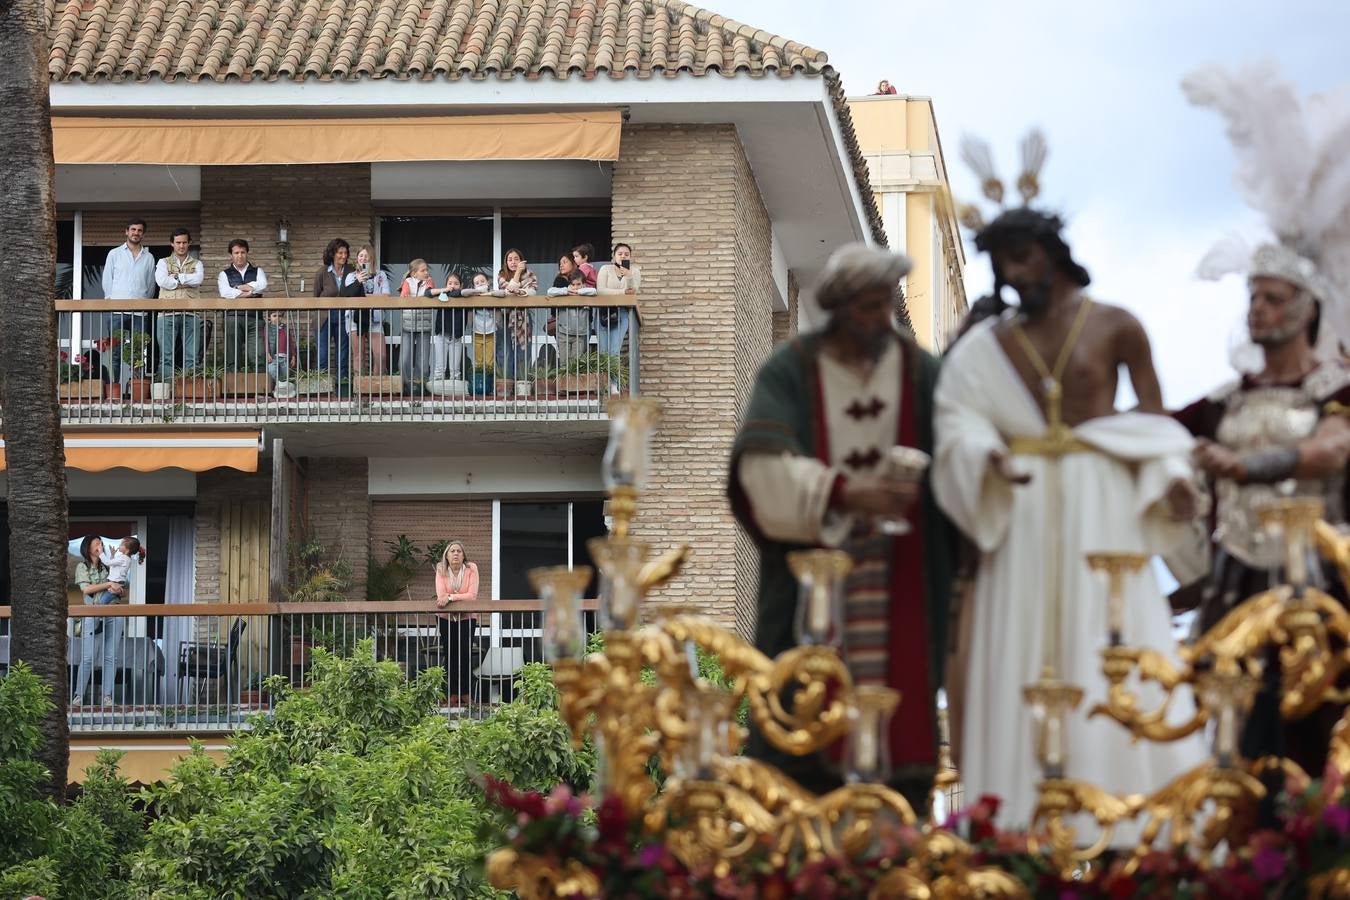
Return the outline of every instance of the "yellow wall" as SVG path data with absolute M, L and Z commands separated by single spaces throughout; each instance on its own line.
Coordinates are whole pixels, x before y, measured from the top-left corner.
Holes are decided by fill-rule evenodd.
M 855 102 L 850 104 L 850 111 L 858 143 L 865 153 L 874 153 L 884 149 L 909 149 L 907 130 L 907 117 L 896 113 L 898 104 L 905 102 L 902 98 L 898 100 Z
M 190 749 L 182 739 L 158 736 L 154 737 L 117 737 L 115 746 L 124 752 L 119 768 L 120 773 L 130 781 L 148 784 L 165 778 L 174 762 L 190 753 Z M 72 736 L 68 776 L 70 783 L 83 783 L 86 771 L 103 745 L 100 741 Z M 205 742 L 206 754 L 218 763 L 224 762 L 223 737 L 220 742 L 209 740 Z
M 933 310 L 932 283 L 934 262 L 932 258 L 931 243 L 932 225 L 931 194 L 910 193 L 906 198 L 906 228 L 907 246 L 904 251 L 911 258 L 913 266 L 906 280 L 906 300 L 916 339 L 924 348 L 933 348 Z

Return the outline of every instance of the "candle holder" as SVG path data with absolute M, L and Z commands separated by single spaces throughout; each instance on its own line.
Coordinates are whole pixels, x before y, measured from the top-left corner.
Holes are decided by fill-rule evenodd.
M 632 518 L 636 511 L 637 497 L 646 486 L 650 463 L 650 438 L 661 417 L 660 406 L 655 400 L 643 397 L 615 397 L 608 402 L 607 409 L 611 419 L 609 438 L 602 461 L 602 480 L 609 494 L 614 537 L 626 537 Z
M 1267 535 L 1274 539 L 1283 539 L 1285 552 L 1286 582 L 1293 587 L 1295 596 L 1299 596 L 1317 571 L 1318 564 L 1313 551 L 1316 525 L 1324 510 L 1324 504 L 1317 498 L 1289 497 L 1270 501 L 1257 509 L 1258 518 Z
M 545 660 L 551 663 L 560 660 L 580 660 L 586 652 L 586 634 L 581 613 L 582 593 L 591 580 L 593 570 L 586 566 L 569 569 L 564 566 L 531 569 L 528 574 L 531 585 L 538 593 L 543 605 L 541 629 L 542 652 Z
M 1107 575 L 1108 585 L 1107 599 L 1108 609 L 1108 638 L 1110 647 L 1122 646 L 1125 608 L 1125 587 L 1129 578 L 1142 570 L 1150 558 L 1143 554 L 1114 552 L 1099 552 L 1086 555 L 1090 570 Z
M 891 719 L 901 700 L 900 691 L 880 685 L 864 684 L 855 687 L 850 719 L 850 729 L 846 739 L 845 755 L 847 768 L 847 780 L 851 783 L 863 782 L 883 784 L 889 781 L 891 774 L 889 744 Z
M 650 544 L 627 537 L 598 537 L 586 542 L 592 558 L 600 568 L 602 575 L 601 584 L 600 627 L 605 630 L 615 629 L 628 630 L 636 627 L 642 598 L 644 592 L 641 575 L 650 553 Z
M 817 549 L 791 552 L 787 554 L 788 567 L 799 583 L 799 594 L 795 622 L 795 635 L 799 644 L 810 646 L 828 645 L 837 648 L 843 648 L 843 587 L 845 578 L 853 566 L 847 552 Z
M 1081 703 L 1084 693 L 1081 687 L 1059 680 L 1051 667 L 1046 667 L 1038 681 L 1023 688 L 1024 701 L 1029 705 L 1036 724 L 1036 756 L 1046 779 L 1060 779 L 1064 777 L 1068 753 L 1065 730 L 1067 714 Z
M 1218 766 L 1232 769 L 1238 754 L 1238 737 L 1243 718 L 1250 709 L 1259 687 L 1259 682 L 1235 665 L 1223 663 L 1214 670 L 1200 674 L 1197 680 L 1198 691 L 1202 703 L 1216 722 L 1213 740 L 1213 753 Z

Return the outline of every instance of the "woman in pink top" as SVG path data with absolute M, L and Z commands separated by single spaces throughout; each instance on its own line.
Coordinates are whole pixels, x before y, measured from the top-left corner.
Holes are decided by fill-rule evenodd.
M 464 706 L 472 701 L 472 640 L 477 618 L 474 614 L 455 615 L 439 613 L 439 627 L 442 647 L 446 662 L 447 693 L 451 706 Z M 435 568 L 436 607 L 442 610 L 457 602 L 476 601 L 478 593 L 479 578 L 477 565 L 468 559 L 463 543 L 453 539 L 446 546 Z

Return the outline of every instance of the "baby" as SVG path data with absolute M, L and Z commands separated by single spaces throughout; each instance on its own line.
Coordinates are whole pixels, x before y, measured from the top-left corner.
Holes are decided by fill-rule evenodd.
M 120 596 L 128 596 L 127 589 L 129 582 L 129 571 L 133 561 L 131 557 L 137 557 L 137 561 L 144 562 L 144 552 L 138 539 L 134 536 L 125 538 L 113 552 L 104 551 L 100 558 L 101 562 L 109 569 L 108 581 L 120 585 L 123 589 L 121 595 L 116 594 L 109 590 L 104 591 L 97 600 L 97 604 L 104 605 L 115 603 Z

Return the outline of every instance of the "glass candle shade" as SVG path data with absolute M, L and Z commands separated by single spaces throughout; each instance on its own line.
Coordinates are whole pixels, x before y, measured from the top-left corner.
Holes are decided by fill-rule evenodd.
M 1295 588 L 1296 595 L 1308 584 L 1320 581 L 1320 573 L 1314 538 L 1316 524 L 1324 511 L 1324 504 L 1316 498 L 1300 497 L 1287 497 L 1271 501 L 1257 509 L 1257 513 L 1268 540 L 1283 541 L 1285 560 L 1285 581 Z
M 587 548 L 602 573 L 601 585 L 600 624 L 602 629 L 629 630 L 636 627 L 642 599 L 639 577 L 650 553 L 650 544 L 624 537 L 594 538 L 587 542 Z
M 847 553 L 837 550 L 816 550 L 792 551 L 787 556 L 788 566 L 800 585 L 795 622 L 795 634 L 797 642 L 802 645 L 826 645 L 843 648 L 843 590 L 846 576 L 853 566 Z
M 1143 569 L 1148 561 L 1148 556 L 1133 553 L 1101 552 L 1087 554 L 1088 565 L 1094 571 L 1104 574 L 1107 579 L 1107 629 L 1109 646 L 1122 646 L 1125 620 L 1125 603 L 1126 587 L 1130 578 Z
M 602 477 L 605 488 L 610 491 L 619 488 L 645 490 L 650 463 L 650 440 L 661 415 L 660 405 L 654 400 L 643 397 L 611 398 L 607 407 L 611 420 L 609 437 L 602 461 Z
M 1215 670 L 1202 674 L 1198 682 L 1200 699 L 1215 724 L 1213 732 L 1213 753 L 1218 765 L 1222 767 L 1231 767 L 1237 755 L 1239 733 L 1246 714 L 1250 708 L 1259 687 L 1257 680 L 1234 666 L 1222 665 Z
M 585 655 L 586 637 L 581 608 L 582 593 L 591 580 L 592 568 L 583 566 L 570 569 L 561 566 L 531 569 L 529 573 L 530 583 L 538 593 L 543 605 L 541 629 L 541 642 L 544 659 L 549 662 L 567 658 L 580 659 Z
M 729 749 L 729 731 L 733 706 L 733 695 L 714 686 L 701 678 L 687 694 L 690 706 L 689 713 L 695 728 L 691 739 L 695 747 L 689 760 L 697 765 L 697 777 L 707 780 L 712 777 L 713 764 L 720 757 L 727 754 Z
M 1035 725 L 1035 752 L 1045 778 L 1055 779 L 1064 777 L 1068 759 L 1067 716 L 1082 700 L 1083 690 L 1078 686 L 1059 681 L 1051 671 L 1045 671 L 1038 682 L 1023 688 L 1024 699 L 1030 708 Z
M 890 751 L 890 721 L 901 699 L 898 691 L 884 686 L 867 684 L 855 686 L 850 712 L 850 729 L 846 738 L 845 753 L 848 781 L 853 782 L 887 783 L 891 776 Z

